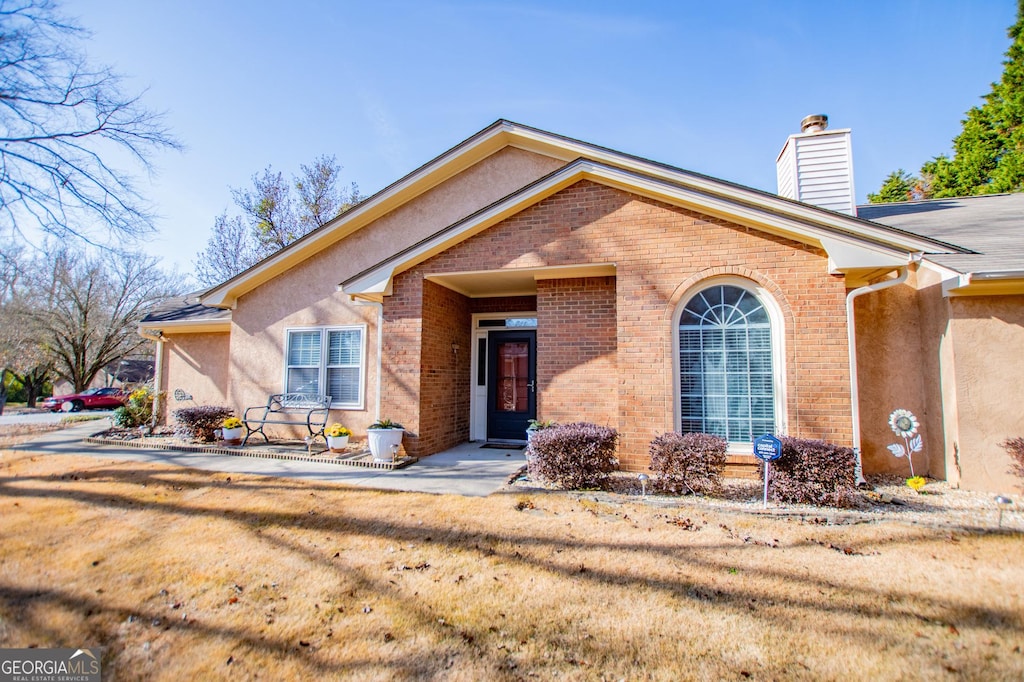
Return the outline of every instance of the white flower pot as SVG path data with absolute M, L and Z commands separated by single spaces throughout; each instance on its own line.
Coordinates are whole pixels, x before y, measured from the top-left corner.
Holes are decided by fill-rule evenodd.
M 404 435 L 404 429 L 367 429 L 369 447 L 374 460 L 380 462 L 391 462 L 393 459 L 393 446 L 397 445 L 400 446 Z
M 349 436 L 327 436 L 328 446 L 331 451 L 337 453 L 344 452 L 348 446 Z
M 225 442 L 230 445 L 238 445 L 241 443 L 243 436 L 243 427 L 231 428 L 233 429 L 226 428 L 222 429 L 222 437 Z

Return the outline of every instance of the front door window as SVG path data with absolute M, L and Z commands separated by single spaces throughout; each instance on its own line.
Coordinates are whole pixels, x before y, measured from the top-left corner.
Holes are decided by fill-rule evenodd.
M 497 440 L 525 440 L 525 432 L 530 420 L 536 418 L 536 331 L 497 331 L 489 333 L 488 342 L 488 405 L 487 438 Z
M 529 344 L 525 342 L 516 342 L 501 342 L 497 344 L 497 388 L 499 393 L 497 403 L 497 410 L 504 412 L 526 412 L 529 407 Z

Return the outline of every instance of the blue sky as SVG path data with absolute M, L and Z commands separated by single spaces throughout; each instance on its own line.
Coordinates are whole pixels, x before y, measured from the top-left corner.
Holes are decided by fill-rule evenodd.
M 296 0 L 288 2 L 192 0 L 64 0 L 63 9 L 93 33 L 86 45 L 90 57 L 127 75 L 130 88 L 147 89 L 146 104 L 167 113 L 166 121 L 187 149 L 157 156 L 158 174 L 140 184 L 160 215 L 158 233 L 142 247 L 185 274 L 209 237 L 215 216 L 232 208 L 230 187 L 250 187 L 251 176 L 269 165 L 290 175 L 320 154 L 333 154 L 344 167 L 343 180 L 357 182 L 364 196 L 373 193 L 501 117 L 768 191 L 775 191 L 775 157 L 805 114 L 828 113 L 832 128 L 852 128 L 858 201 L 898 167 L 914 171 L 927 159 L 947 151 L 964 115 L 999 77 L 1017 4 L 1010 0 L 750 2 L 419 2 Z

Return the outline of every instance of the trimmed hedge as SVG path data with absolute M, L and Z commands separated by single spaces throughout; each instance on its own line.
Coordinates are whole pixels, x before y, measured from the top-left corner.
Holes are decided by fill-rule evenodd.
M 857 499 L 855 469 L 856 461 L 853 449 L 818 440 L 801 439 L 790 437 L 781 437 L 782 447 L 782 456 L 771 463 L 770 494 L 774 500 L 785 503 L 806 503 L 842 507 L 852 506 Z
M 528 469 L 531 476 L 551 483 L 565 489 L 603 488 L 606 484 L 610 474 L 618 468 L 618 461 L 615 455 L 619 435 L 615 429 L 584 422 L 578 422 L 541 429 L 533 435 L 529 445 Z
M 173 415 L 176 421 L 175 430 L 176 435 L 182 439 L 203 442 L 211 442 L 215 440 L 214 430 L 220 428 L 224 419 L 233 415 L 234 411 L 230 408 L 223 406 L 199 406 L 193 407 L 180 408 L 174 411 Z
M 654 490 L 678 494 L 715 492 L 721 488 L 721 477 L 726 465 L 727 441 L 719 436 L 701 433 L 685 433 L 669 432 L 656 437 L 650 444 L 649 452 L 651 459 L 650 470 L 655 473 Z

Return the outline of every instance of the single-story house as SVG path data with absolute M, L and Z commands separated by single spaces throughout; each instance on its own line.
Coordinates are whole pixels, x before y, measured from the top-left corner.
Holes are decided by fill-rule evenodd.
M 143 358 L 126 358 L 108 364 L 99 372 L 87 388 L 114 387 L 121 387 L 147 383 L 154 379 L 154 360 Z M 60 379 L 54 382 L 52 395 L 67 395 L 75 392 L 74 385 L 66 380 Z
M 919 419 L 924 448 L 915 458 L 915 471 L 969 488 L 1009 492 L 1015 484 L 1001 441 L 1024 434 L 1020 405 L 1024 382 L 1024 194 L 856 207 L 849 130 L 828 130 L 825 117 L 808 117 L 801 132 L 788 137 L 777 160 L 780 194 L 772 194 L 501 119 L 306 236 L 224 283 L 156 309 L 142 323 L 141 333 L 158 341 L 158 386 L 169 395 L 179 388 L 199 404 L 226 404 L 239 410 L 266 402 L 267 394 L 300 391 L 332 395 L 332 417 L 360 434 L 380 416 L 405 425 L 404 450 L 420 458 L 468 441 L 523 441 L 527 420 L 589 421 L 619 429 L 622 468 L 641 472 L 649 465 L 649 442 L 670 430 L 713 432 L 728 438 L 735 462 L 751 461 L 751 439 L 767 432 L 857 446 L 866 472 L 909 473 L 906 459 L 895 459 L 886 447 L 897 440 L 886 421 L 895 408 L 910 409 Z

